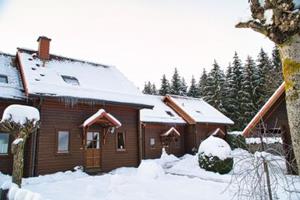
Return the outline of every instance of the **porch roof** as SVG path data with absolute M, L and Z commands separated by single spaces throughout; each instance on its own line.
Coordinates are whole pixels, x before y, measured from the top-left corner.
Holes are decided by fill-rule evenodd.
M 118 128 L 122 125 L 120 121 L 110 114 L 105 111 L 104 109 L 100 109 L 94 114 L 87 119 L 86 119 L 82 125 L 83 128 L 88 127 L 96 123 L 107 123 L 117 128 Z
M 164 137 L 171 135 L 172 132 L 173 134 L 173 131 L 176 135 L 180 136 L 181 135 L 178 130 L 177 131 L 175 127 L 171 127 L 168 131 L 160 135 Z

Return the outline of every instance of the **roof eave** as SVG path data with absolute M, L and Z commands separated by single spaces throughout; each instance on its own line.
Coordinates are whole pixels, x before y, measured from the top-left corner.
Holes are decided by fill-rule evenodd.
M 136 103 L 122 102 L 106 100 L 99 99 L 85 98 L 78 97 L 66 96 L 56 96 L 44 94 L 40 94 L 30 93 L 29 92 L 28 97 L 43 97 L 56 99 L 63 98 L 70 98 L 78 100 L 80 103 L 80 101 L 83 103 L 88 101 L 92 102 L 96 102 L 102 104 L 100 103 L 104 104 L 117 105 L 121 105 L 138 108 L 138 109 L 142 109 L 146 108 L 149 109 L 153 109 L 154 106 L 153 105 L 143 104 Z
M 245 137 L 248 137 L 250 135 L 251 131 L 259 122 L 269 110 L 285 91 L 285 83 L 283 82 L 280 86 L 273 94 L 269 99 L 259 111 L 252 119 L 249 123 L 245 128 L 242 133 Z

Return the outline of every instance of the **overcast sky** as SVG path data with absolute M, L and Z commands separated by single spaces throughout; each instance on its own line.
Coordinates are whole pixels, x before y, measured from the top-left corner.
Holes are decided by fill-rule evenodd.
M 270 52 L 273 47 L 272 43 L 259 34 L 249 30 L 234 29 L 235 23 L 250 16 L 248 8 L 247 0 L 0 0 L 0 51 L 11 53 L 16 53 L 16 47 L 24 47 L 37 50 L 37 39 L 40 34 L 51 38 L 51 53 L 117 66 L 126 76 L 138 86 L 142 87 L 145 81 L 150 80 L 159 84 L 163 72 L 170 78 L 176 66 L 180 73 L 189 81 L 193 74 L 198 79 L 204 67 L 209 70 L 215 58 L 225 70 L 235 51 L 239 52 L 242 59 L 249 55 L 256 56 L 261 47 Z

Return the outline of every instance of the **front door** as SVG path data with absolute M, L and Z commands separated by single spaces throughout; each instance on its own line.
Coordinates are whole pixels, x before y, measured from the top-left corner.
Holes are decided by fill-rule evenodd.
M 86 150 L 85 154 L 86 160 L 86 168 L 100 168 L 101 151 L 100 142 L 100 133 L 98 132 L 87 132 L 86 137 Z

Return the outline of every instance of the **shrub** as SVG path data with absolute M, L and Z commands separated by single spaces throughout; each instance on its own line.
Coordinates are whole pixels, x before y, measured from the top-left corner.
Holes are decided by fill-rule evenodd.
M 226 142 L 230 145 L 231 149 L 241 148 L 243 149 L 247 149 L 246 141 L 244 136 L 243 135 L 227 134 L 226 137 Z
M 225 140 L 212 136 L 210 136 L 200 144 L 198 152 L 198 158 L 199 166 L 204 169 L 209 171 L 216 172 L 223 174 L 229 173 L 232 170 L 233 166 L 233 160 L 231 157 L 231 149 L 229 145 L 227 144 Z
M 217 156 L 207 156 L 203 153 L 201 153 L 198 155 L 199 165 L 200 167 L 208 171 L 217 172 L 221 174 L 225 174 L 229 173 L 232 169 L 233 167 L 233 159 L 231 158 L 227 158 L 224 160 L 219 159 Z

